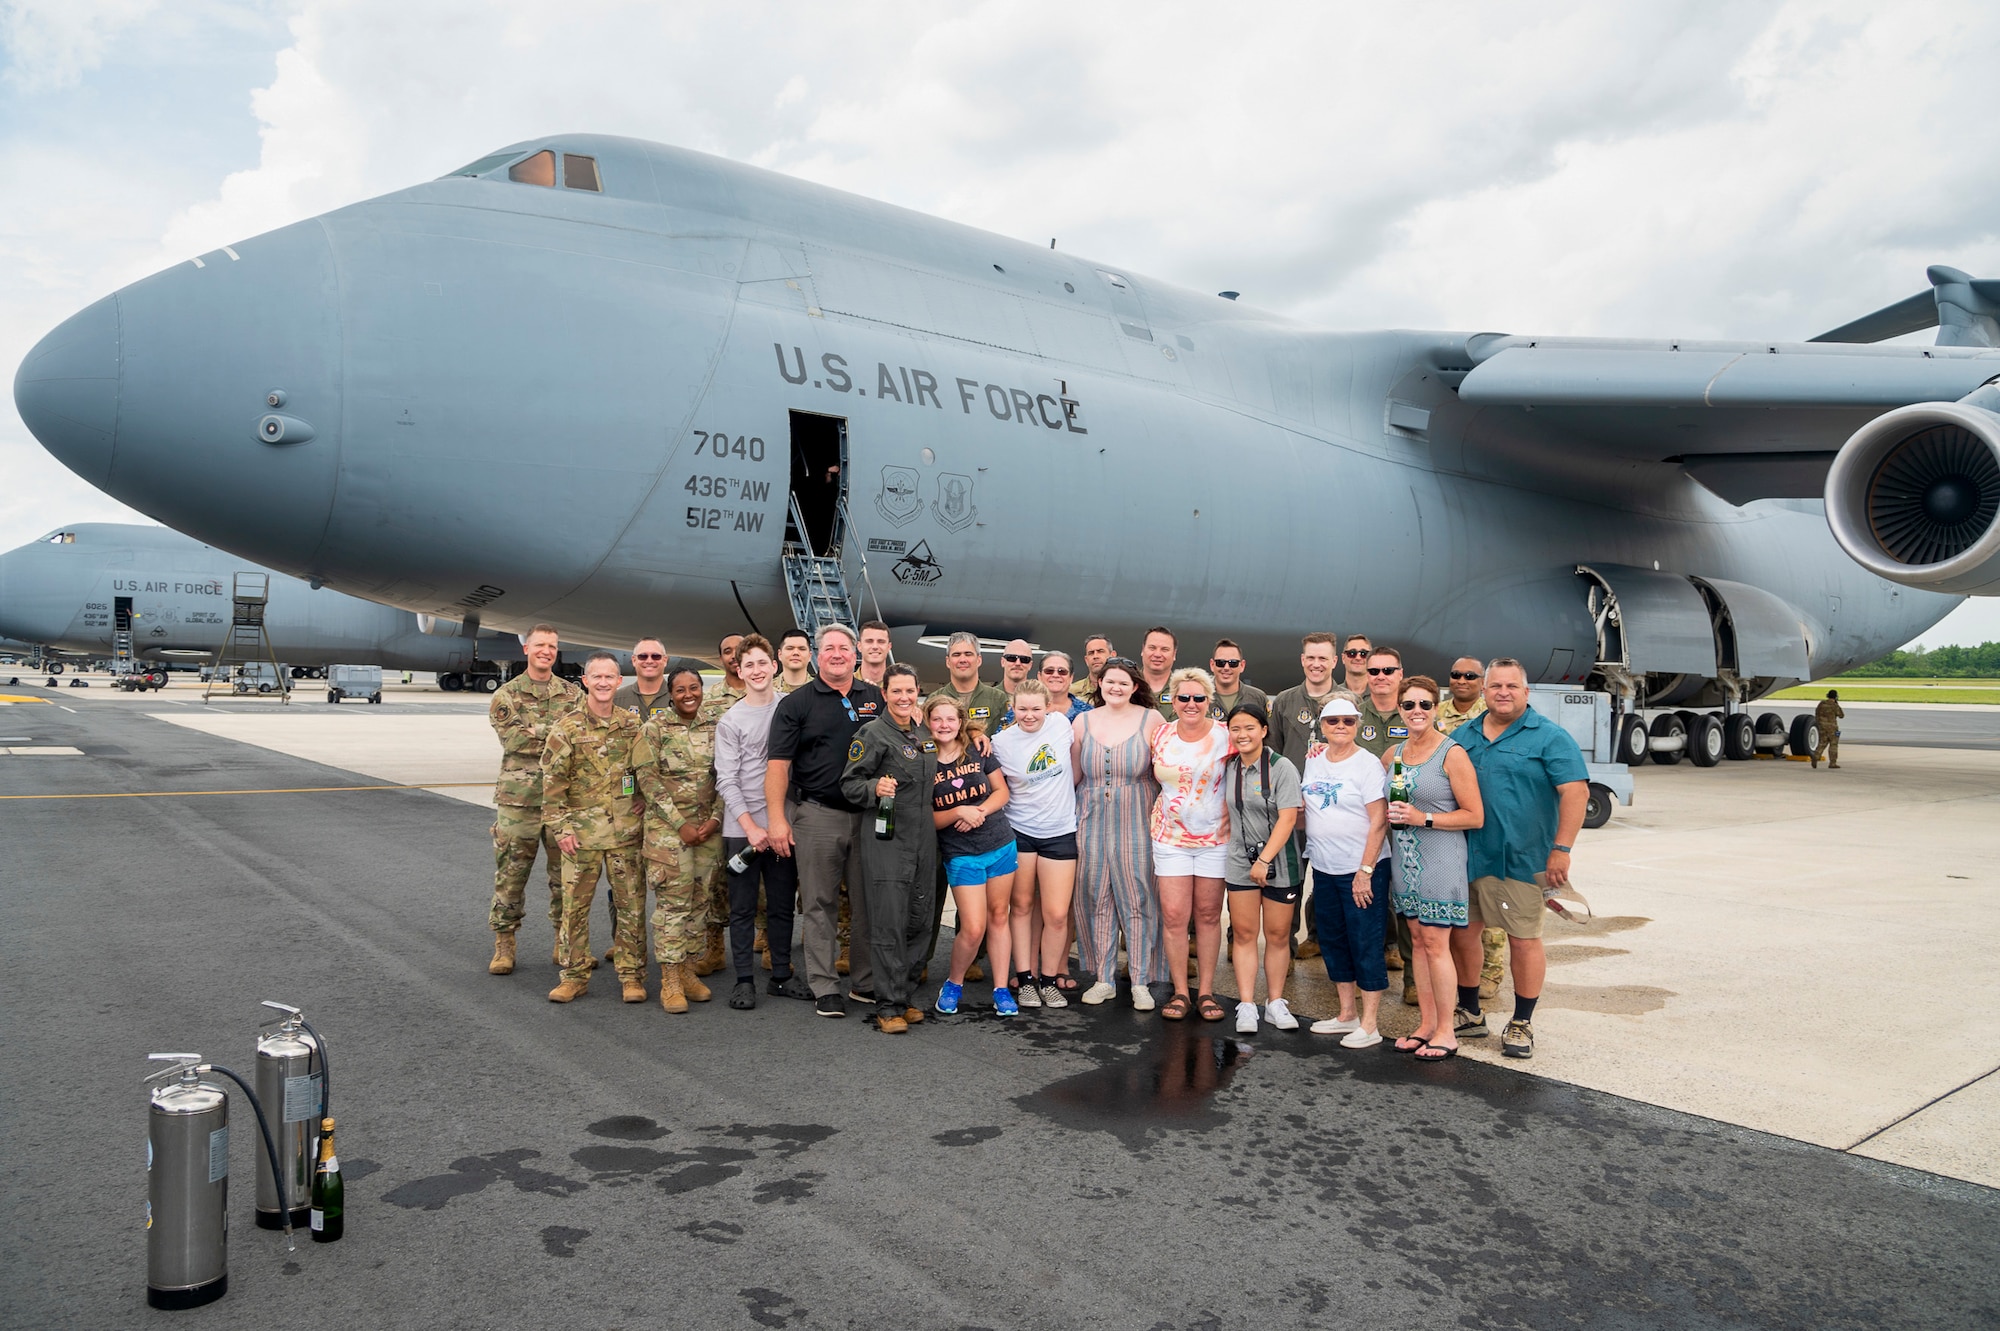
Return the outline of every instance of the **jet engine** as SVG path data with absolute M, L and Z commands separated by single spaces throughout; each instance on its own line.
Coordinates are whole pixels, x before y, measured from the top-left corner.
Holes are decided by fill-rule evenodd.
M 1878 576 L 1910 587 L 1939 592 L 1979 595 L 2000 595 L 2000 452 L 2000 390 L 1990 383 L 1962 401 L 1912 404 L 1886 413 L 1858 430 L 1840 450 L 1827 475 L 1825 501 L 1827 519 L 1837 541 L 1853 559 Z

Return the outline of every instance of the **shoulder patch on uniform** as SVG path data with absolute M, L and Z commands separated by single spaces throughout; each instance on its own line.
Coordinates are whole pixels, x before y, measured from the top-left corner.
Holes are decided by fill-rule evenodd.
M 937 743 L 933 740 L 925 740 L 922 746 L 923 751 L 929 753 L 937 751 Z
M 857 736 L 852 742 L 848 751 L 849 762 L 859 760 L 865 752 L 865 742 Z

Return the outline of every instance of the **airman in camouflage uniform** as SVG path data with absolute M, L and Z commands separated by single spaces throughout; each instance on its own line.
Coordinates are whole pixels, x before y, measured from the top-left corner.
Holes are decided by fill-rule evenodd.
M 1812 757 L 1812 766 L 1816 769 L 1822 759 L 1830 759 L 1828 765 L 1830 769 L 1838 769 L 1839 722 L 1844 716 L 1844 710 L 1838 701 L 1837 691 L 1829 690 L 1825 698 L 1816 705 L 1815 716 L 1819 731 L 1819 744 Z
M 525 915 L 525 890 L 539 844 L 545 852 L 549 892 L 549 918 L 559 939 L 561 924 L 561 856 L 554 833 L 544 825 L 541 757 L 546 740 L 557 721 L 582 705 L 582 692 L 574 684 L 553 675 L 538 682 L 525 673 L 504 684 L 492 697 L 488 717 L 504 752 L 495 791 L 496 819 L 491 830 L 495 854 L 495 886 L 488 921 L 497 938 L 490 972 L 508 974 L 514 969 L 515 937 Z M 546 637 L 548 660 L 553 661 L 554 634 L 530 633 L 530 641 Z
M 558 939 L 563 981 L 549 997 L 567 1003 L 587 988 L 592 962 L 588 917 L 600 872 L 608 878 L 614 916 L 613 961 L 628 1001 L 644 1001 L 643 877 L 640 866 L 643 803 L 633 773 L 633 750 L 642 726 L 633 713 L 613 706 L 605 717 L 581 709 L 557 721 L 543 752 L 544 819 L 559 840 L 574 838 L 574 850 L 565 856 L 563 880 L 563 925 Z M 616 662 L 602 656 L 605 668 L 615 674 Z
M 709 936 L 727 916 L 714 913 L 713 886 L 722 880 L 721 802 L 714 775 L 715 730 L 698 715 L 692 721 L 671 708 L 658 712 L 644 725 L 633 759 L 645 805 L 645 883 L 654 896 L 653 945 L 662 970 L 662 1002 L 676 977 L 688 997 L 706 996 L 706 986 L 687 984 L 695 976 L 693 964 L 703 954 Z M 692 846 L 683 839 L 683 829 L 710 834 Z

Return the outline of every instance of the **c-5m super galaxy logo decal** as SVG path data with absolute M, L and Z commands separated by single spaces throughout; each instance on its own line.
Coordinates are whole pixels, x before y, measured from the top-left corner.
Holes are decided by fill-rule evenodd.
M 919 516 L 923 507 L 920 491 L 920 478 L 914 467 L 886 466 L 882 470 L 882 483 L 875 499 L 875 505 L 879 513 L 894 526 L 901 527 Z
M 971 502 L 973 479 L 963 474 L 946 473 L 939 476 L 938 498 L 931 506 L 938 523 L 948 531 L 959 531 L 970 525 L 976 518 L 976 511 Z
M 941 578 L 942 570 L 926 540 L 920 542 L 892 566 L 892 572 L 897 580 L 907 585 L 926 586 L 933 584 Z

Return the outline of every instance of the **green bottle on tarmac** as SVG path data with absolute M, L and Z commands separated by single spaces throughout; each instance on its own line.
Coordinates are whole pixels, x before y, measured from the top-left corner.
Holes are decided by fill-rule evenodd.
M 881 794 L 878 798 L 874 821 L 874 834 L 877 839 L 888 840 L 895 837 L 894 796 Z
M 314 1242 L 335 1242 L 342 1238 L 344 1231 L 344 1188 L 334 1141 L 335 1120 L 329 1117 L 322 1120 L 320 1156 L 313 1179 L 311 1197 L 310 1230 Z

